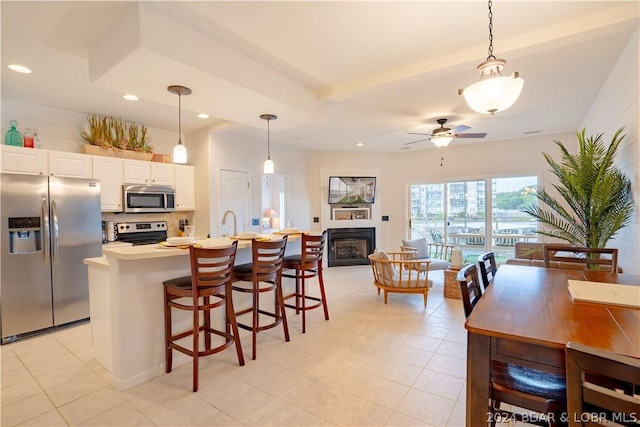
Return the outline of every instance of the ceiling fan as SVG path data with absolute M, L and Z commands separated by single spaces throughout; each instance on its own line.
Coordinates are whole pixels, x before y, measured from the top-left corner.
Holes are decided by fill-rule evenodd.
M 446 118 L 437 119 L 437 123 L 441 126 L 433 131 L 431 134 L 420 133 L 416 132 L 408 132 L 408 134 L 430 136 L 427 138 L 421 139 L 405 143 L 404 145 L 408 145 L 423 141 L 430 140 L 437 146 L 442 148 L 448 146 L 451 141 L 455 138 L 484 138 L 487 133 L 461 133 L 471 128 L 465 125 L 460 125 L 452 129 L 443 126 L 447 122 Z

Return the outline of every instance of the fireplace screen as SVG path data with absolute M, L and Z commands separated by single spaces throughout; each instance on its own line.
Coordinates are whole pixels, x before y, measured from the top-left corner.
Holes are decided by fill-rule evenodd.
M 347 229 L 328 229 L 328 240 L 329 244 L 328 259 L 328 267 L 337 266 L 362 265 L 369 264 L 368 255 L 372 253 L 375 246 L 375 228 L 351 228 Z

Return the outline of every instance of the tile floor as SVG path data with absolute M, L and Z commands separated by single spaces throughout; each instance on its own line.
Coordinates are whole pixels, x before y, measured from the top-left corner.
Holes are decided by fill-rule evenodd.
M 300 319 L 291 311 L 289 315 L 291 342 L 285 343 L 279 328 L 259 333 L 258 360 L 250 360 L 250 339 L 242 339 L 247 365 L 239 367 L 233 349 L 201 359 L 199 392 L 191 392 L 191 364 L 181 365 L 172 372 L 125 391 L 118 392 L 109 384 L 107 372 L 94 360 L 89 323 L 0 347 L 1 367 L 1 426 L 64 426 L 220 426 L 227 425 L 294 426 L 355 425 L 384 426 L 464 426 L 465 403 L 466 335 L 461 301 L 442 297 L 443 272 L 431 273 L 435 285 L 424 308 L 421 295 L 390 294 L 387 306 L 373 288 L 370 266 L 326 268 L 324 274 L 331 320 L 325 322 L 320 309 L 309 312 L 306 335 L 301 333 Z

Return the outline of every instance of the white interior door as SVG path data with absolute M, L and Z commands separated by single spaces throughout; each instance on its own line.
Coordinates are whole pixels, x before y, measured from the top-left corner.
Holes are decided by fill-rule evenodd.
M 233 219 L 230 214 L 227 217 L 226 226 L 221 225 L 224 213 L 229 209 L 235 213 L 237 220 L 237 232 L 251 231 L 251 219 L 250 215 L 251 209 L 251 200 L 250 173 L 247 171 L 239 171 L 235 170 L 221 169 L 220 172 L 219 188 L 220 200 L 219 208 L 220 228 L 219 236 L 226 233 L 232 235 L 234 231 L 233 224 Z

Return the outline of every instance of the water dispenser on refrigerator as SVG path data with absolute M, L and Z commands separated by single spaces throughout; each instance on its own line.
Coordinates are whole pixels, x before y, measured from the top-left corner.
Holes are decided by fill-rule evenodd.
M 28 253 L 37 252 L 42 250 L 42 234 L 40 221 L 41 217 L 9 217 L 8 220 L 9 241 L 10 245 L 9 249 L 9 253 L 14 254 Z

